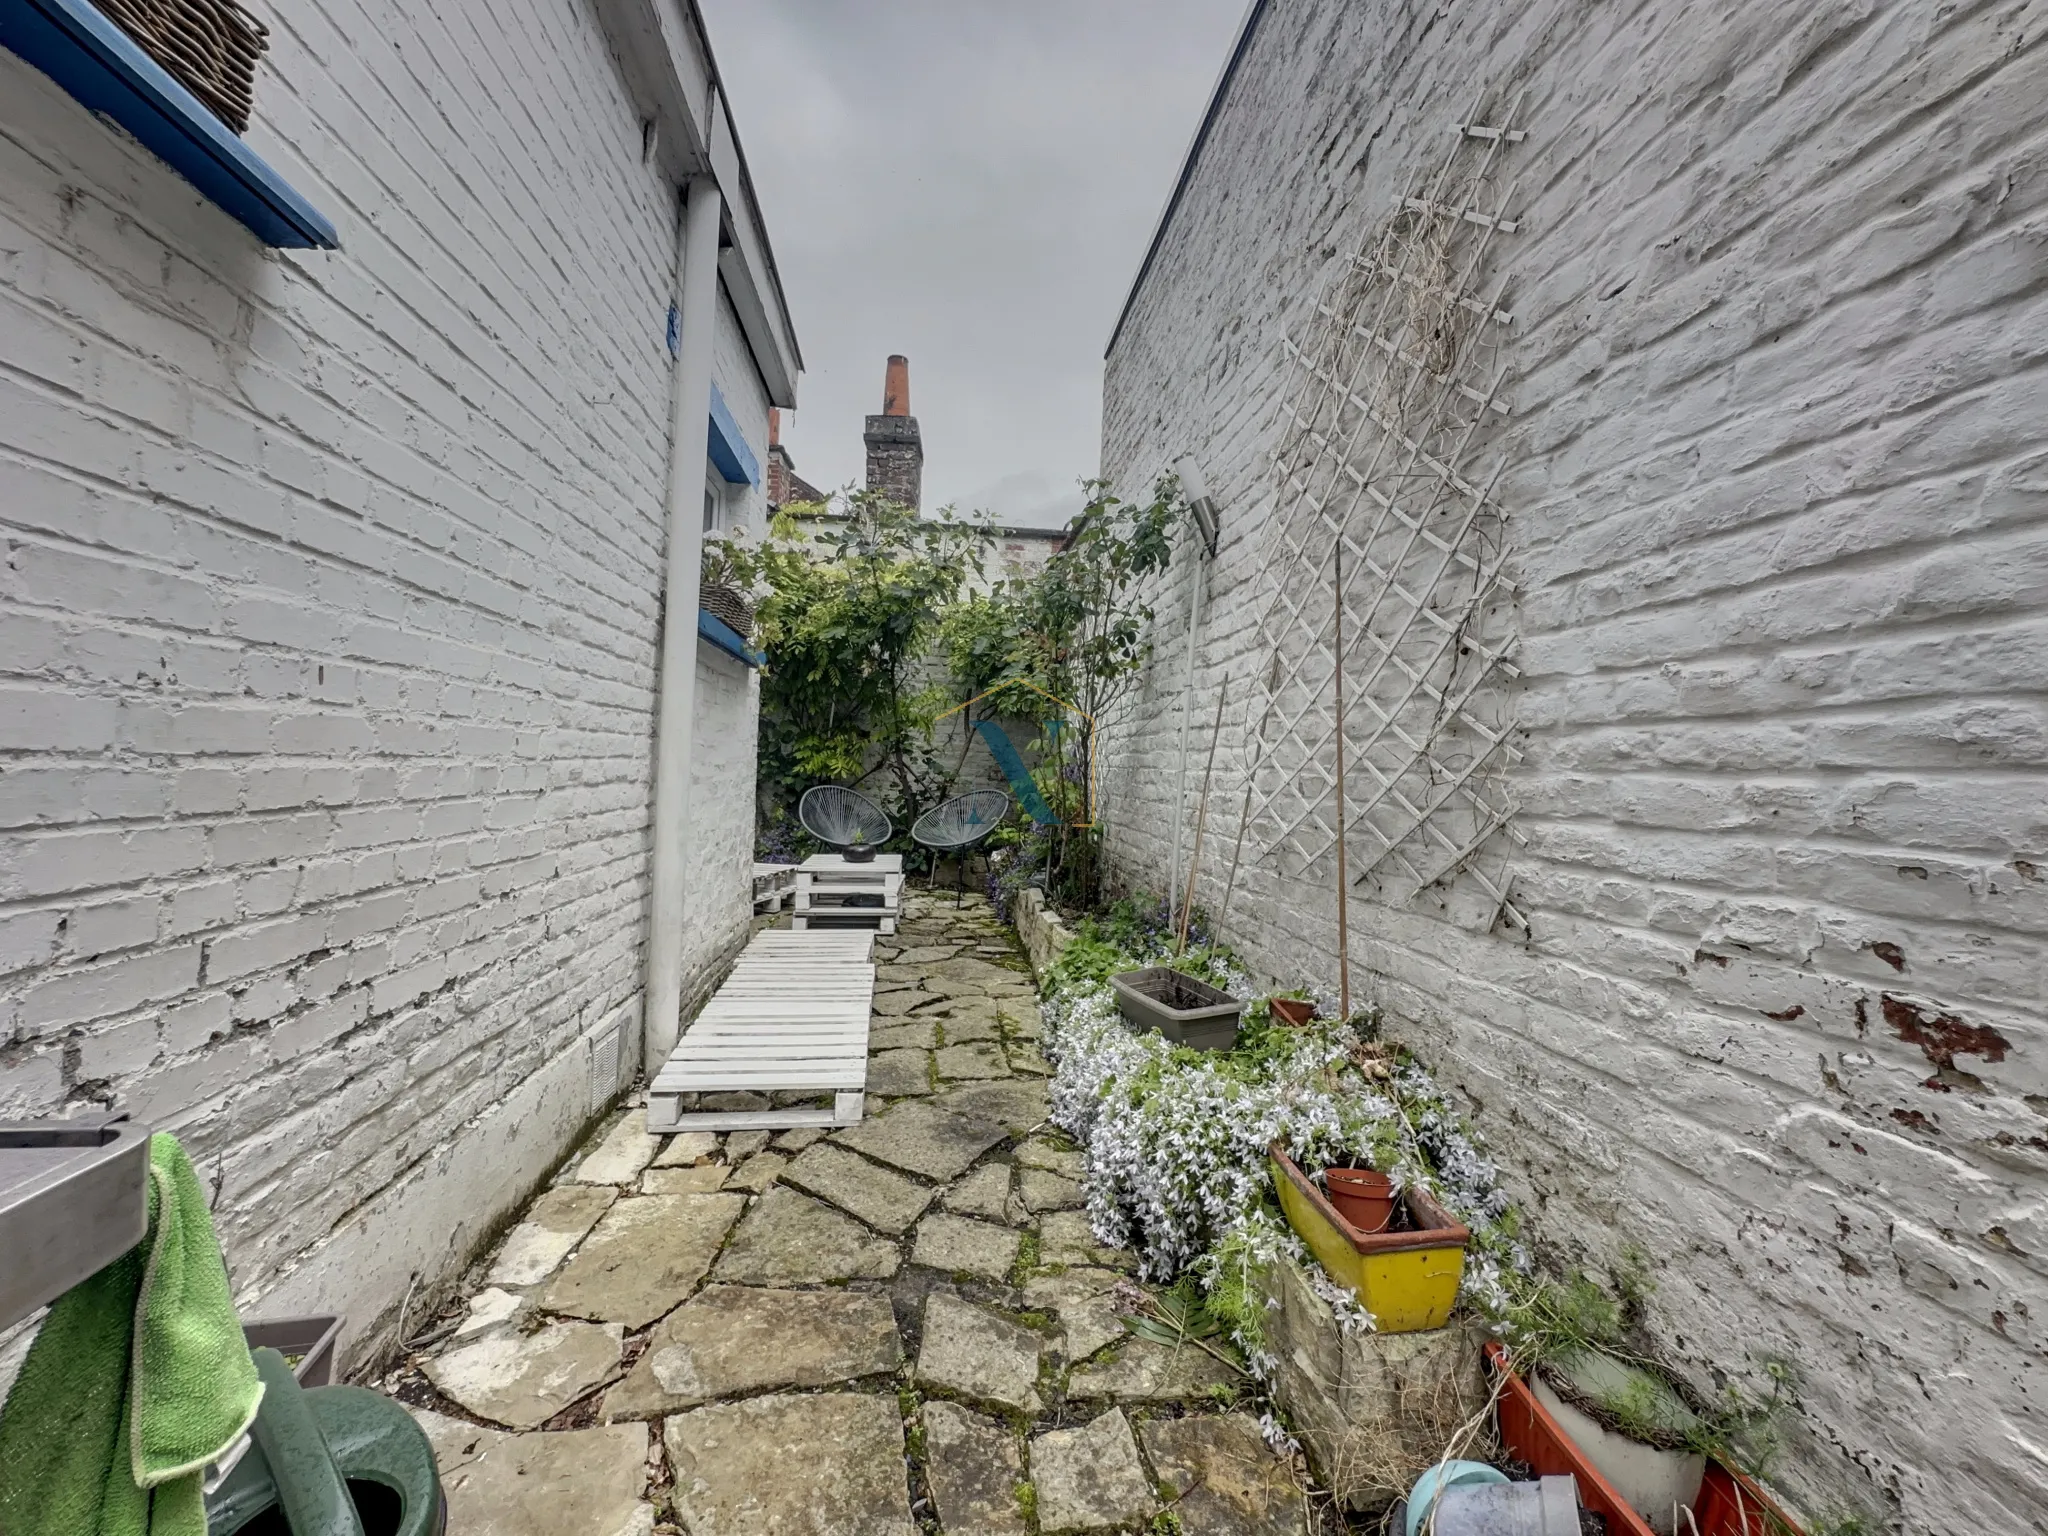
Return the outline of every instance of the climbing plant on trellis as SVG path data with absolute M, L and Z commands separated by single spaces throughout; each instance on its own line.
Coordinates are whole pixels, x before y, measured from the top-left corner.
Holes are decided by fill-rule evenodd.
M 1243 834 L 1286 874 L 1303 875 L 1334 853 L 1338 839 L 1336 676 L 1341 636 L 1345 787 L 1342 817 L 1350 878 L 1397 902 L 1465 877 L 1490 899 L 1490 919 L 1525 926 L 1511 899 L 1512 800 L 1506 772 L 1518 758 L 1505 684 L 1515 677 L 1515 595 L 1495 487 L 1504 466 L 1496 426 L 1508 416 L 1506 277 L 1499 272 L 1499 239 L 1515 234 L 1513 179 L 1502 174 L 1527 133 L 1515 124 L 1516 101 L 1489 127 L 1472 111 L 1432 174 L 1411 181 L 1364 246 L 1338 267 L 1304 320 L 1279 341 L 1287 369 L 1275 466 L 1276 504 L 1265 528 L 1257 588 L 1263 675 L 1253 708 Z

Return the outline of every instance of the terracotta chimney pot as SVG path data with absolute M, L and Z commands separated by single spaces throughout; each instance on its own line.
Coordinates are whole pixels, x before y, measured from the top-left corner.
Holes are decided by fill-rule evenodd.
M 908 369 L 907 357 L 900 355 L 891 355 L 887 362 L 883 414 L 889 416 L 906 416 L 910 415 Z

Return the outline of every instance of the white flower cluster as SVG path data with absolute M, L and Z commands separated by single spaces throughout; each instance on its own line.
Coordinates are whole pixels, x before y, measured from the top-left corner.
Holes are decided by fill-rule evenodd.
M 1123 1021 L 1108 987 L 1092 987 L 1053 1001 L 1047 1010 L 1046 1046 L 1057 1068 L 1051 1091 L 1053 1120 L 1088 1148 L 1087 1206 L 1099 1239 L 1136 1250 L 1145 1279 L 1173 1279 L 1238 1225 L 1268 1187 L 1267 1148 L 1276 1140 L 1311 1158 L 1354 1147 L 1349 1132 L 1361 1116 L 1379 1121 L 1395 1113 L 1391 1103 L 1377 1096 L 1343 1107 L 1327 1085 L 1343 1066 L 1352 1038 L 1347 1031 L 1304 1033 L 1295 1049 L 1271 1057 L 1256 1075 L 1236 1071 L 1224 1057 L 1177 1058 L 1159 1034 L 1135 1032 Z
M 1301 1443 L 1291 1435 L 1271 1410 L 1261 1413 L 1258 1423 L 1259 1430 L 1269 1448 L 1277 1455 L 1283 1457 L 1292 1457 L 1301 1453 Z

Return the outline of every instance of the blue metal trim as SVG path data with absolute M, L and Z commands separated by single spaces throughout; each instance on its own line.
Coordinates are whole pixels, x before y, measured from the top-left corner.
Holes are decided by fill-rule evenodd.
M 724 479 L 730 483 L 759 486 L 761 477 L 759 465 L 715 383 L 712 387 L 708 439 L 708 455 Z
M 740 635 L 722 620 L 708 611 L 700 609 L 698 623 L 699 636 L 731 656 L 751 667 L 758 668 L 765 664 L 765 654 L 751 649 Z
M 335 249 L 339 243 L 334 226 L 122 31 L 85 0 L 0 0 L 0 44 L 41 70 L 88 109 L 114 119 L 212 201 L 273 247 Z

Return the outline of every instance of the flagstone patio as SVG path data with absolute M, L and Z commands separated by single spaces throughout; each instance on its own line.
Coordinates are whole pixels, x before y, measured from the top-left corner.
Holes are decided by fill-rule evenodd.
M 1048 1124 L 1035 992 L 1016 945 L 979 899 L 962 906 L 912 894 L 898 935 L 880 941 L 867 1119 L 848 1130 L 647 1136 L 637 1107 L 611 1121 L 538 1197 L 385 1385 L 414 1408 L 440 1458 L 455 1536 L 910 1536 L 1178 1531 L 1187 1536 L 1285 1536 L 1305 1529 L 1296 1469 L 1267 1449 L 1235 1374 L 1192 1346 L 1179 1351 L 1128 1335 L 1130 1256 L 1098 1244 L 1081 1209 L 1081 1154 Z

